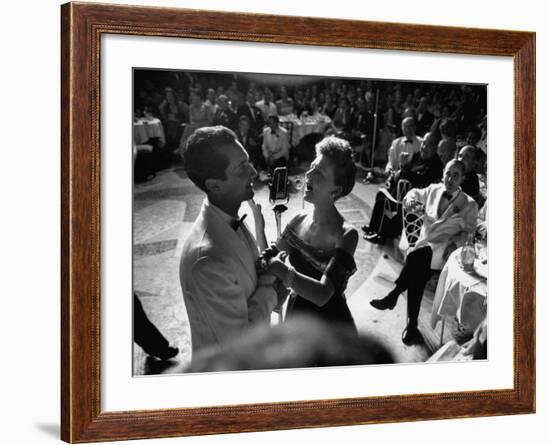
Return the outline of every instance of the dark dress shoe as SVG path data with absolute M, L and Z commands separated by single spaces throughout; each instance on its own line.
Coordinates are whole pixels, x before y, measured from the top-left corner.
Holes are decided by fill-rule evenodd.
M 402 334 L 402 340 L 404 344 L 409 345 L 416 344 L 420 343 L 420 341 L 422 337 L 417 327 L 408 325 L 404 330 Z
M 381 299 L 375 299 L 370 301 L 371 306 L 379 310 L 393 309 L 396 305 L 399 294 L 394 295 L 392 292 L 385 297 Z
M 150 355 L 152 355 L 158 358 L 163 361 L 166 361 L 170 359 L 175 357 L 179 352 L 179 348 L 175 347 L 168 346 L 167 348 L 161 351 L 160 351 Z
M 385 239 L 376 233 L 373 234 L 364 236 L 364 239 L 374 244 L 382 245 L 385 244 Z
M 362 227 L 363 235 L 365 236 L 369 236 L 377 233 L 373 230 L 368 226 L 364 226 Z

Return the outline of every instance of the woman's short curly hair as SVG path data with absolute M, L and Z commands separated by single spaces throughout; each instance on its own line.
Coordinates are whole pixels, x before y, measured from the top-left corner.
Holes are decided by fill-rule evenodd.
M 352 190 L 355 184 L 356 168 L 353 157 L 353 152 L 348 141 L 334 136 L 328 136 L 316 144 L 316 151 L 317 155 L 322 155 L 328 158 L 334 164 L 334 179 L 335 185 L 342 187 L 342 191 L 338 198 L 348 195 Z

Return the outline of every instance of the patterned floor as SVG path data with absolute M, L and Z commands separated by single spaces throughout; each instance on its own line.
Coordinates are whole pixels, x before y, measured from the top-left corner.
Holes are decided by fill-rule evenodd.
M 199 212 L 205 195 L 191 183 L 180 166 L 160 171 L 151 181 L 136 184 L 134 190 L 134 287 L 150 319 L 161 331 L 169 341 L 180 349 L 177 361 L 185 365 L 190 359 L 189 326 L 179 282 L 178 267 L 182 243 Z M 368 303 L 371 299 L 387 293 L 392 286 L 392 281 L 397 275 L 400 265 L 393 259 L 389 248 L 382 249 L 361 239 L 355 255 L 358 270 L 350 279 L 347 290 L 348 302 L 358 328 L 373 333 L 387 342 L 400 362 L 411 362 L 424 361 L 429 354 L 425 345 L 409 347 L 402 345 L 400 338 L 405 318 L 405 303 L 403 298 L 394 311 L 376 311 Z M 358 180 L 352 193 L 338 202 L 338 208 L 347 220 L 360 230 L 368 221 L 377 186 L 365 184 Z M 262 205 L 268 241 L 276 239 L 275 220 L 268 201 L 268 189 L 265 184 L 256 183 L 255 200 Z M 134 374 L 155 373 L 160 371 L 158 363 L 148 359 L 137 345 L 134 349 Z M 301 198 L 301 192 L 293 191 L 290 196 L 289 209 L 283 216 L 282 225 L 305 206 Z M 252 225 L 253 221 L 247 220 L 248 225 Z

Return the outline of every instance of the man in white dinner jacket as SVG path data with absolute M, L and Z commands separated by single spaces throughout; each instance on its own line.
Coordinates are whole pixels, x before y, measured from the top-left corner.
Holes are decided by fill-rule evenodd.
M 234 337 L 252 325 L 258 323 L 269 323 L 271 312 L 278 301 L 273 287 L 274 276 L 264 274 L 258 276 L 255 265 L 259 252 L 258 244 L 238 214 L 242 202 L 252 199 L 254 194 L 253 181 L 257 173 L 250 163 L 247 153 L 238 141 L 234 132 L 222 126 L 197 129 L 188 140 L 184 154 L 184 165 L 189 178 L 207 195 L 199 215 L 184 243 L 180 263 L 180 281 L 190 323 L 193 354 L 205 347 L 218 345 Z M 266 246 L 263 217 L 259 206 L 250 201 L 256 225 L 256 236 L 262 248 Z
M 415 343 L 420 336 L 417 326 L 417 321 L 425 286 L 431 276 L 431 270 L 441 270 L 450 253 L 461 244 L 468 233 L 473 234 L 476 230 L 478 207 L 475 201 L 461 190 L 460 186 L 465 174 L 465 166 L 461 161 L 454 159 L 447 163 L 443 172 L 443 182 L 438 184 L 431 184 L 427 187 L 422 189 L 412 189 L 406 196 L 403 203 L 404 208 L 411 208 L 420 201 L 424 206 L 423 224 L 416 244 L 408 249 L 405 264 L 396 282 L 394 289 L 384 298 L 372 300 L 371 305 L 376 308 L 382 310 L 394 308 L 401 293 L 407 290 L 407 310 L 408 320 L 407 325 L 402 335 L 402 339 L 405 344 Z M 406 244 L 406 237 L 402 236 L 401 244 Z

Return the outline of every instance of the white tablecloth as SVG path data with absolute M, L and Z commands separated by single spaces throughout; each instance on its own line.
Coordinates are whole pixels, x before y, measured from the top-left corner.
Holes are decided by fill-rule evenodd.
M 431 321 L 432 328 L 435 328 L 438 320 L 446 316 L 455 317 L 462 325 L 473 330 L 476 328 L 486 315 L 487 287 L 487 280 L 473 272 L 469 273 L 463 270 L 460 264 L 460 254 L 462 249 L 460 248 L 451 254 L 441 273 L 435 294 L 432 308 Z
M 315 133 L 323 134 L 332 121 L 328 116 L 308 117 L 299 119 L 294 115 L 289 115 L 285 116 L 279 116 L 280 122 L 293 122 L 292 145 L 294 146 L 298 145 L 301 139 L 308 134 Z
M 160 144 L 163 147 L 165 143 L 165 136 L 163 127 L 161 121 L 157 118 L 153 118 L 149 120 L 140 119 L 133 124 L 133 129 L 134 143 L 138 145 L 146 143 L 150 138 L 159 138 Z

